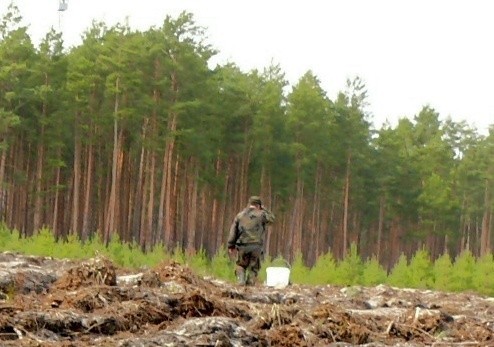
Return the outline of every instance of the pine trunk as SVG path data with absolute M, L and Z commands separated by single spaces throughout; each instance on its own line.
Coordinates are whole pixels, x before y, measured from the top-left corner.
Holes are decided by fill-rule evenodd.
M 174 185 L 173 176 L 173 159 L 175 152 L 175 134 L 177 129 L 178 115 L 175 110 L 171 109 L 168 115 L 167 137 L 163 163 L 163 173 L 160 197 L 160 211 L 163 211 L 163 237 L 165 245 L 171 249 L 173 246 L 174 219 L 173 198 L 173 192 L 172 190 Z M 177 100 L 178 88 L 178 83 L 176 74 L 174 71 L 171 75 L 173 96 L 172 101 L 172 107 Z
M 480 256 L 484 256 L 490 252 L 490 240 L 491 218 L 491 196 L 489 186 L 489 180 L 485 179 L 484 200 L 484 210 L 483 214 L 481 231 L 480 242 Z
M 84 200 L 83 215 L 84 217 L 82 221 L 81 239 L 83 242 L 87 240 L 89 236 L 90 232 L 90 223 L 92 215 L 90 210 L 91 202 L 92 183 L 93 171 L 93 146 L 91 140 L 86 151 L 88 151 L 87 155 L 86 170 L 85 181 Z
M 197 185 L 198 183 L 198 170 L 197 165 L 195 160 L 191 158 L 191 167 L 189 171 L 190 173 L 188 201 L 188 203 L 184 205 L 188 206 L 187 217 L 188 215 L 187 232 L 187 249 L 192 252 L 195 251 L 195 243 L 197 224 L 197 211 L 198 189 Z
M 342 255 L 343 259 L 347 254 L 348 240 L 348 226 L 349 204 L 350 177 L 351 154 L 349 152 L 347 159 L 347 163 L 345 179 L 344 198 L 344 205 L 343 226 Z
M 384 226 L 385 210 L 385 196 L 383 195 L 382 194 L 379 200 L 379 211 L 378 228 L 377 232 L 376 253 L 376 257 L 379 262 L 381 259 L 381 247 L 383 230 Z
M 153 152 L 150 154 L 151 160 L 149 171 L 149 188 L 147 208 L 145 235 L 144 241 L 144 245 L 143 249 L 148 252 L 152 247 L 153 220 L 154 206 L 155 174 L 156 160 L 155 153 Z
M 0 143 L 1 152 L 0 159 L 0 219 L 7 220 L 7 213 L 6 209 L 8 205 L 7 204 L 7 189 L 5 188 L 7 185 L 5 181 L 5 167 L 7 154 L 7 150 L 4 148 L 5 140 Z
M 42 210 L 42 181 L 43 173 L 44 151 L 44 146 L 43 142 L 44 132 L 44 125 L 42 125 L 41 130 L 41 138 L 37 153 L 36 173 L 34 195 L 35 199 L 34 205 L 33 226 L 33 232 L 37 232 L 41 228 Z M 42 112 L 46 112 L 46 105 L 43 106 L 44 111 Z
M 60 223 L 59 220 L 59 209 L 60 191 L 59 189 L 61 181 L 61 170 L 60 165 L 57 165 L 55 177 L 55 194 L 53 206 L 52 230 L 56 238 L 58 239 L 59 227 L 58 227 Z M 60 161 L 60 149 L 57 149 L 57 157 Z
M 74 149 L 74 156 L 72 196 L 72 203 L 71 226 L 71 233 L 75 233 L 78 231 L 79 223 L 79 201 L 81 173 L 81 141 L 79 133 L 79 123 L 80 113 L 78 112 L 76 116 L 76 123 L 75 127 L 76 129 Z
M 149 188 L 150 164 L 150 155 L 148 150 L 145 150 L 143 159 L 144 163 L 142 183 L 140 195 L 141 195 L 140 212 L 139 211 L 140 216 L 139 233 L 139 242 L 142 250 L 145 250 L 147 241 L 146 238 L 148 233 L 147 229 L 148 225 L 146 221 L 147 212 L 149 197 Z
M 112 172 L 110 185 L 111 187 L 106 216 L 105 229 L 105 234 L 104 241 L 106 245 L 109 242 L 111 237 L 111 233 L 113 233 L 115 229 L 116 207 L 117 181 L 117 165 L 119 149 L 118 136 L 118 123 L 119 101 L 119 77 L 116 78 L 115 85 L 115 92 L 113 120 L 113 143 L 112 166 Z

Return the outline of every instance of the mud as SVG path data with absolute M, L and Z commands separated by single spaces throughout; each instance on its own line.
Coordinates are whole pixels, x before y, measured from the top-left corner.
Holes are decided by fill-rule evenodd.
M 7 346 L 195 346 L 456 346 L 483 346 L 494 345 L 494 299 L 469 293 L 449 293 L 425 290 L 399 289 L 383 285 L 372 287 L 303 286 L 293 285 L 283 288 L 272 288 L 261 284 L 253 287 L 243 287 L 210 278 L 198 277 L 188 268 L 175 263 L 164 262 L 153 269 L 134 273 L 126 269 L 120 269 L 103 257 L 78 262 L 0 252 L 0 346 Z

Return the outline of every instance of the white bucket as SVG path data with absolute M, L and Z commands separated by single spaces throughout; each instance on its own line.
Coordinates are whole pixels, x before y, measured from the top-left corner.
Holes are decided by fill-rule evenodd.
M 284 287 L 288 285 L 289 284 L 290 270 L 289 268 L 285 267 L 267 267 L 266 269 L 267 277 L 266 284 L 267 286 L 276 287 Z

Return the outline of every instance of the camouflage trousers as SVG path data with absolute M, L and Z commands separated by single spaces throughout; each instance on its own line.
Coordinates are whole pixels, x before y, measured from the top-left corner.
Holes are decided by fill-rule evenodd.
M 258 273 L 261 267 L 261 262 L 263 255 L 263 249 L 261 245 L 256 244 L 254 245 L 249 245 L 237 246 L 238 254 L 237 253 L 236 268 L 235 272 L 239 284 L 245 285 L 246 284 L 255 284 L 257 279 Z

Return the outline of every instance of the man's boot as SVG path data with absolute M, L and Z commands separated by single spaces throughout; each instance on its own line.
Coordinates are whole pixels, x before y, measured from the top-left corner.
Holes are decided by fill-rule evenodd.
M 245 269 L 241 268 L 242 267 L 237 267 L 236 271 L 237 283 L 240 285 L 246 285 L 246 278 Z
M 252 285 L 252 286 L 256 285 L 257 281 L 257 273 L 250 271 L 246 279 L 246 284 L 248 285 Z

